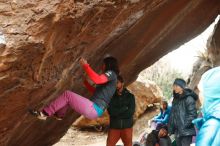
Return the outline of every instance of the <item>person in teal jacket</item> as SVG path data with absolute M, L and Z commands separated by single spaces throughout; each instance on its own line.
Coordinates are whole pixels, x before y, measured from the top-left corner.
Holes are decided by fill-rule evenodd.
M 167 101 L 162 101 L 162 108 L 160 108 L 160 114 L 153 118 L 153 122 L 155 122 L 158 126 L 158 124 L 167 125 L 169 118 L 171 107 L 169 107 Z
M 199 96 L 202 104 L 202 108 L 203 118 L 197 119 L 192 122 L 198 127 L 199 131 L 199 132 L 196 139 L 196 146 L 220 146 L 220 67 L 216 67 L 214 68 L 209 70 L 205 73 L 203 74 L 199 84 L 198 86 L 199 92 L 200 90 Z
M 148 121 L 148 126 L 155 130 L 155 129 L 158 130 L 159 130 L 158 127 L 165 125 L 169 124 L 168 123 L 171 109 L 171 106 L 169 106 L 167 101 L 163 100 L 162 103 L 162 105 L 160 109 L 160 113 L 156 116 L 152 118 L 154 119 Z

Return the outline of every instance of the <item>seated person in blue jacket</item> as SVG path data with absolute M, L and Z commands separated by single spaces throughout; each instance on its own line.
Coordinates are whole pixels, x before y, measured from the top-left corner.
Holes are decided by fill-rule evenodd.
M 162 100 L 162 107 L 160 109 L 160 114 L 154 117 L 151 121 L 150 125 L 152 128 L 153 129 L 157 129 L 158 125 L 167 125 L 169 119 L 170 111 L 171 107 L 168 106 L 168 102 L 164 100 L 163 102 Z

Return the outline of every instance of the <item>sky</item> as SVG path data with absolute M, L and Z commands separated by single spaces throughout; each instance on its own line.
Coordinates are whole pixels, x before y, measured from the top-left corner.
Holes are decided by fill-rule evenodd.
M 196 60 L 199 52 L 204 52 L 204 51 L 206 48 L 206 43 L 208 39 L 208 38 L 212 33 L 214 29 L 215 24 L 216 24 L 220 17 L 220 16 L 218 16 L 215 22 L 212 24 L 202 33 L 201 34 L 190 41 L 184 44 L 175 50 L 169 53 L 165 56 L 169 61 L 172 67 L 173 67 L 181 72 L 186 75 L 190 74 L 191 70 L 192 70 L 193 64 Z

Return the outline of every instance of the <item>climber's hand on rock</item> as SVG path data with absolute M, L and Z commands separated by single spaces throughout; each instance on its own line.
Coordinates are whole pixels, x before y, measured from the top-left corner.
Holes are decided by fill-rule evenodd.
M 82 57 L 83 58 L 80 58 L 79 62 L 82 67 L 84 65 L 89 63 L 87 63 L 87 60 Z

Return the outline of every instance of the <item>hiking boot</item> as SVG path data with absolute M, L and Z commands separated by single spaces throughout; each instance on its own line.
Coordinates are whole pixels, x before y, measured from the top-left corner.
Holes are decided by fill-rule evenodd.
M 34 116 L 41 120 L 46 120 L 48 116 L 47 116 L 40 111 L 34 110 L 29 110 L 30 113 Z
M 59 117 L 58 115 L 54 114 L 54 117 L 55 119 L 60 121 L 63 120 L 63 117 Z

